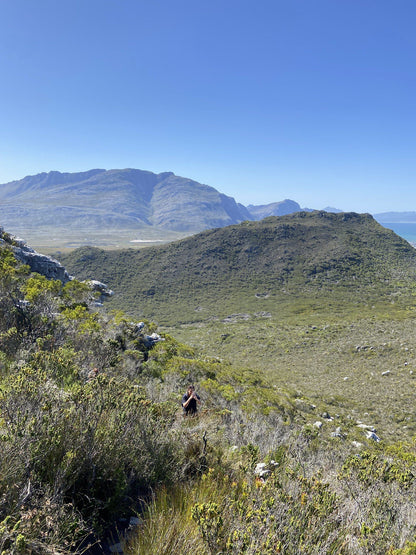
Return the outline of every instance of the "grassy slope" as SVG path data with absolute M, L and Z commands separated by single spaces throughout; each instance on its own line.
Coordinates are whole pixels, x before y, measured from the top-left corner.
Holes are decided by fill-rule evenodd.
M 416 251 L 392 232 L 381 227 L 371 216 L 351 214 L 301 213 L 205 232 L 170 245 L 138 251 L 103 252 L 98 249 L 82 249 L 62 258 L 64 265 L 78 277 L 93 276 L 106 282 L 117 292 L 111 304 L 127 310 L 133 317 L 148 316 L 163 324 L 171 334 L 209 354 L 231 360 L 236 366 L 247 365 L 265 372 L 277 387 L 288 387 L 300 395 L 312 396 L 316 403 L 330 404 L 333 411 L 357 419 L 367 419 L 385 434 L 408 434 L 416 431 L 416 422 L 412 417 L 414 369 L 413 331 L 414 325 L 412 287 Z

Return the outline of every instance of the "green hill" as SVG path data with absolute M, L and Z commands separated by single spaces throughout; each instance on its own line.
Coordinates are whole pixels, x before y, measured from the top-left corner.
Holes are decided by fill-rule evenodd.
M 283 310 L 281 305 L 293 304 L 293 298 L 289 298 L 289 292 L 303 296 L 306 301 L 314 296 L 340 301 L 339 290 L 345 296 L 357 297 L 357 289 L 363 297 L 375 300 L 393 294 L 398 280 L 412 272 L 416 261 L 416 252 L 407 242 L 377 223 L 371 216 L 351 213 L 332 214 L 324 212 L 301 212 L 281 217 L 271 217 L 259 222 L 245 222 L 241 224 L 207 231 L 168 245 L 139 250 L 104 251 L 96 248 L 81 248 L 59 258 L 69 272 L 80 278 L 93 275 L 107 284 L 116 293 L 111 303 L 137 316 L 144 314 L 164 324 L 172 324 L 221 318 L 231 312 Z

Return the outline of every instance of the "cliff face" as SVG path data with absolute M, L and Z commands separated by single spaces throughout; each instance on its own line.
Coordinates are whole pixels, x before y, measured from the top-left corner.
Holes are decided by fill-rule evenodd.
M 17 259 L 30 267 L 32 271 L 45 276 L 46 278 L 51 279 L 59 280 L 64 284 L 70 280 L 71 278 L 65 268 L 57 261 L 49 256 L 40 254 L 25 244 L 18 246 L 12 245 L 12 249 Z

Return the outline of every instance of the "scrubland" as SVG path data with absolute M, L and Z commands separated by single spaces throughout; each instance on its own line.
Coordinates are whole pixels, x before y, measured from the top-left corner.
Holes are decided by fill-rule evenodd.
M 347 287 L 333 291 L 333 283 L 282 284 L 277 295 L 254 289 L 229 314 L 212 290 L 205 289 L 205 302 L 189 308 L 198 318 L 159 327 L 145 318 L 143 329 L 138 333 L 134 314 L 95 306 L 94 295 L 88 285 L 74 280 L 64 285 L 30 273 L 28 267 L 17 265 L 7 241 L 0 250 L 0 551 L 7 553 L 38 554 L 101 553 L 112 527 L 123 518 L 138 515 L 139 524 L 117 538 L 126 554 L 181 554 L 191 551 L 203 554 L 329 553 L 406 555 L 416 552 L 416 512 L 414 507 L 416 466 L 413 406 L 414 324 L 412 277 L 390 276 L 388 284 L 377 278 L 371 288 Z M 180 406 L 181 396 L 189 382 L 195 383 L 203 402 L 197 418 L 183 418 Z M 164 340 L 150 346 L 145 336 L 157 331 Z M 229 302 L 246 294 L 230 286 Z M 264 463 L 265 475 L 259 476 L 257 463 Z

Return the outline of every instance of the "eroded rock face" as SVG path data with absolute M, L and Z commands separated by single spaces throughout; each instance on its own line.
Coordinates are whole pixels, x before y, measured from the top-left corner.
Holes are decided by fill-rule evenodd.
M 8 246 L 13 252 L 17 260 L 24 264 L 28 265 L 32 271 L 43 275 L 49 279 L 58 279 L 64 284 L 72 279 L 72 278 L 61 264 L 56 260 L 49 256 L 40 254 L 27 245 L 25 241 L 6 232 L 3 227 L 0 227 L 0 243 Z
M 29 266 L 32 272 L 35 272 L 44 276 L 48 279 L 59 280 L 64 284 L 73 279 L 73 276 L 69 275 L 64 266 L 58 261 L 49 256 L 38 253 L 32 248 L 27 245 L 25 241 L 7 233 L 0 226 L 0 242 L 8 245 L 12 250 L 17 260 Z M 92 292 L 100 294 L 95 299 L 95 305 L 101 305 L 105 299 L 112 296 L 113 292 L 108 288 L 106 284 L 96 280 L 85 280 Z
M 45 276 L 46 278 L 51 279 L 59 280 L 64 284 L 69 281 L 70 281 L 71 277 L 63 266 L 56 260 L 48 256 L 38 253 L 28 246 L 22 241 L 17 239 L 12 246 L 12 249 L 17 259 L 23 263 L 29 265 L 32 271 Z

